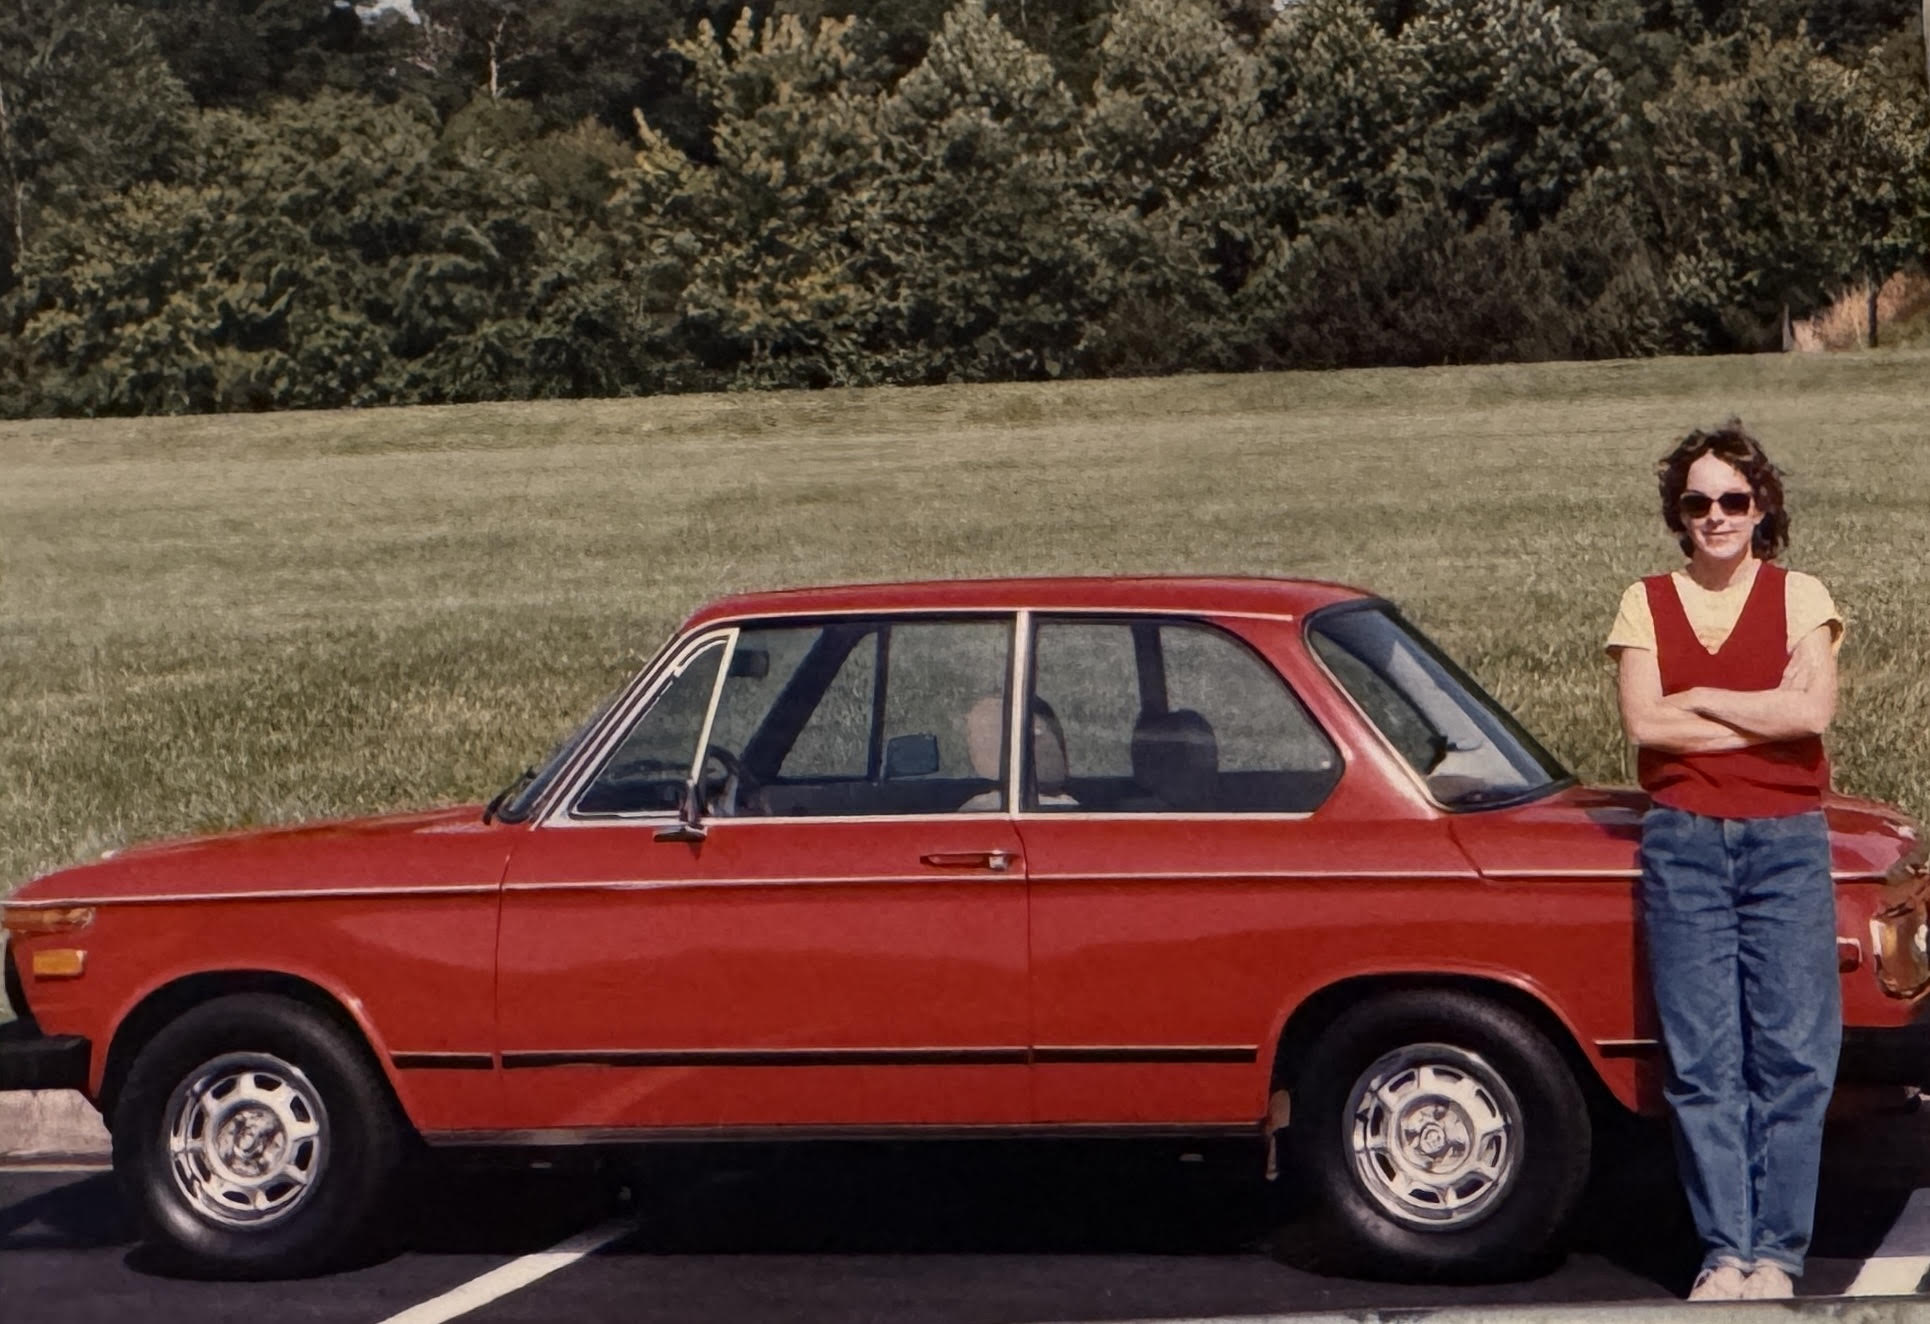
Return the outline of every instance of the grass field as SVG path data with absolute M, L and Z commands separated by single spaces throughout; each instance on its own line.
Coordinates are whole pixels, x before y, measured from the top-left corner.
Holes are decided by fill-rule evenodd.
M 1833 751 L 1841 787 L 1930 810 L 1930 672 L 1921 661 L 1930 614 L 1930 351 L 743 396 L 234 417 L 0 424 L 0 891 L 113 844 L 157 835 L 488 796 L 655 648 L 684 612 L 724 590 L 826 581 L 1010 573 L 1232 572 L 1339 577 L 1392 595 L 1587 779 L 1626 779 L 1600 640 L 1624 584 L 1677 559 L 1656 512 L 1651 464 L 1683 430 L 1740 412 L 1787 471 L 1794 519 L 1792 565 L 1823 576 L 1851 622 Z

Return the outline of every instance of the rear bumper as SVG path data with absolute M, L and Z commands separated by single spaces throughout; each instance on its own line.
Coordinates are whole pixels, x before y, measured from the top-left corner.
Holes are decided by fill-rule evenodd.
M 91 1053 L 90 1041 L 83 1036 L 42 1034 L 30 1019 L 0 1024 L 0 1091 L 52 1089 L 85 1089 L 88 1082 Z
M 1845 1027 L 1837 1081 L 1850 1084 L 1930 1086 L 1930 1021 L 1897 1027 Z

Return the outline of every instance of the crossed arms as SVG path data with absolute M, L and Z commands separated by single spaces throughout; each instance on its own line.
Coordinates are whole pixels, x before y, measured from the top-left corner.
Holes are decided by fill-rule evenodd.
M 1625 646 L 1618 650 L 1618 697 L 1623 728 L 1631 744 L 1667 752 L 1700 753 L 1739 749 L 1754 744 L 1821 734 L 1834 715 L 1838 679 L 1828 624 L 1819 626 L 1798 642 L 1777 689 L 1744 692 L 1700 686 L 1664 696 L 1655 651 Z

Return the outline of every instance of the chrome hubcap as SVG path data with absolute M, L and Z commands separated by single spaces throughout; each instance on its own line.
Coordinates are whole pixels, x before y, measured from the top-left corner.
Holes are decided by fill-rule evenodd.
M 1346 1122 L 1356 1173 L 1368 1195 L 1397 1220 L 1410 1226 L 1435 1230 L 1470 1225 L 1491 1213 L 1514 1181 L 1521 1147 L 1520 1108 L 1503 1079 L 1479 1056 L 1445 1044 L 1417 1044 L 1391 1051 L 1370 1065 L 1354 1084 Z
M 306 1200 L 326 1166 L 329 1134 L 327 1114 L 313 1085 L 300 1070 L 277 1058 L 256 1054 L 228 1054 L 207 1063 L 180 1084 L 170 1097 L 166 1115 L 170 1166 L 178 1192 L 199 1215 L 224 1226 L 259 1228 L 285 1219 Z

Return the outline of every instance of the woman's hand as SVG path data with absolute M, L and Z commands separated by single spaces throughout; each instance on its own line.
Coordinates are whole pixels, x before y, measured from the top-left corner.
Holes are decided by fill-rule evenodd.
M 1795 647 L 1776 688 L 1756 691 L 1738 691 L 1698 686 L 1666 696 L 1662 702 L 1680 711 L 1723 724 L 1762 741 L 1786 740 L 1822 734 L 1832 720 L 1836 702 L 1837 674 L 1828 625 L 1817 627 Z

